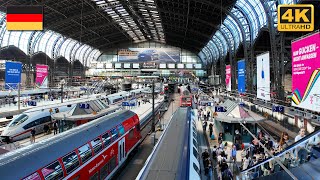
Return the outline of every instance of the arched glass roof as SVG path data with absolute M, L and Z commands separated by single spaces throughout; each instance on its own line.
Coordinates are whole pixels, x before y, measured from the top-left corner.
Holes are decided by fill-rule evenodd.
M 213 52 L 215 56 L 222 57 L 226 56 L 227 52 L 229 51 L 233 52 L 236 51 L 240 44 L 245 40 L 244 44 L 245 43 L 251 43 L 257 36 L 261 28 L 267 25 L 267 16 L 262 4 L 261 5 L 261 1 L 251 0 L 238 0 L 235 5 L 230 12 L 233 16 L 228 15 L 219 29 L 212 38 L 212 41 L 215 41 L 218 47 L 220 54 L 215 54 L 218 52 Z M 241 29 L 245 30 L 244 31 L 245 37 L 242 37 Z M 237 17 L 237 22 L 232 18 Z M 208 43 L 207 46 L 212 46 L 212 44 Z M 228 44 L 229 42 L 230 48 L 229 48 Z

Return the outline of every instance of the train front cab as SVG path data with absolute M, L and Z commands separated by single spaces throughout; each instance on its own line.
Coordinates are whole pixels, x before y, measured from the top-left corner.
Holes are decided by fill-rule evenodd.
M 192 105 L 192 96 L 180 96 L 180 107 L 191 107 Z

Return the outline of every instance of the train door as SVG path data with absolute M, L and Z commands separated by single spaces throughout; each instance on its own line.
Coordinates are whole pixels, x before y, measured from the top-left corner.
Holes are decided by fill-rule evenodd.
M 121 139 L 118 143 L 118 160 L 119 164 L 123 164 L 122 163 L 124 160 L 126 156 L 125 147 L 125 137 Z

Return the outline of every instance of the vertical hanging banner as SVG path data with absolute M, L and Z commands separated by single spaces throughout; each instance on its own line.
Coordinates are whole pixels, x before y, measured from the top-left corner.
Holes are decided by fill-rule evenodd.
M 312 34 L 293 41 L 291 45 L 292 49 L 292 105 L 298 107 L 308 109 L 313 111 L 320 112 L 320 59 L 319 60 L 320 52 L 320 34 L 319 32 Z
M 245 87 L 246 89 L 245 82 L 245 60 L 241 60 L 239 61 L 238 62 L 238 92 L 241 93 L 245 93 Z
M 226 80 L 225 78 L 226 83 L 226 87 L 227 91 L 231 91 L 231 65 L 226 65 Z
M 48 67 L 47 65 L 37 64 L 36 65 L 36 86 L 39 88 L 48 88 Z
M 43 6 L 25 6 L 19 5 L 21 6 L 7 6 L 6 23 L 7 30 L 43 30 Z
M 270 57 L 269 52 L 267 52 L 263 54 L 257 56 L 257 98 L 269 101 L 271 100 L 270 95 Z
M 8 62 L 8 60 L 5 64 L 5 89 L 17 89 L 18 87 L 18 85 L 21 81 L 21 77 L 22 63 L 18 62 Z

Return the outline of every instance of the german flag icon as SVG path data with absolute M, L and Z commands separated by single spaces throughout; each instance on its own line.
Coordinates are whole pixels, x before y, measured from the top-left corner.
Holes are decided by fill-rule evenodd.
M 7 6 L 7 12 L 6 16 L 7 24 L 6 23 L 7 30 L 43 30 L 43 6 Z

